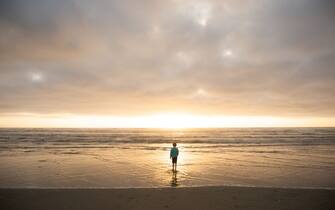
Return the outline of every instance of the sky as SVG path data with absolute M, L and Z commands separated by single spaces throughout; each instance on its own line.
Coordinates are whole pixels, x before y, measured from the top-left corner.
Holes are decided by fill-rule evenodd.
M 178 115 L 189 121 L 205 120 L 200 117 L 211 117 L 216 124 L 208 120 L 208 125 L 227 126 L 232 118 L 254 125 L 335 126 L 335 2 L 331 0 L 180 0 L 163 1 L 145 0 L 140 1 L 120 0 L 102 0 L 98 1 L 80 0 L 0 0 L 0 127 L 61 126 L 70 121 L 68 127 L 80 125 L 91 127 L 93 122 L 100 126 L 117 126 L 122 121 L 129 119 L 136 121 L 132 126 L 139 126 L 146 118 L 137 121 L 138 116 L 155 116 L 151 119 L 164 120 L 173 112 L 174 120 L 178 120 Z

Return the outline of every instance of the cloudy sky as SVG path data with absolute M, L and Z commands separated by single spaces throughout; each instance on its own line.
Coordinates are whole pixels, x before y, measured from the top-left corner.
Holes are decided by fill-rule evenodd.
M 82 116 L 88 115 L 105 116 L 133 116 L 172 112 L 189 113 L 204 116 L 272 116 L 292 118 L 310 117 L 335 119 L 335 3 L 331 0 L 180 0 L 163 1 L 145 0 L 140 1 L 116 0 L 90 1 L 86 0 L 0 0 L 0 125 L 5 126 L 9 119 L 17 119 L 28 114 L 42 116 L 68 114 Z

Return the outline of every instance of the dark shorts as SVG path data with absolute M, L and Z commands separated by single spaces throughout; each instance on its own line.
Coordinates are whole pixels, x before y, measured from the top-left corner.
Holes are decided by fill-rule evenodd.
M 172 159 L 172 163 L 177 163 L 177 157 L 173 157 Z

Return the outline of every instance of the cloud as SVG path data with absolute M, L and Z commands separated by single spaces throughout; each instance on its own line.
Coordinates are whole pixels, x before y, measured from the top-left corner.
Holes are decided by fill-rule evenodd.
M 314 1 L 310 0 L 280 1 L 251 0 L 247 1 L 188 1 L 180 0 L 159 2 L 155 1 L 90 1 L 13 0 L 0 2 L 0 112 L 71 113 L 125 115 L 184 110 L 204 114 L 273 115 L 290 115 L 334 116 L 335 96 L 334 78 L 335 49 L 334 2 L 329 0 Z M 216 96 L 208 98 L 208 94 Z M 201 89 L 204 93 L 198 94 Z

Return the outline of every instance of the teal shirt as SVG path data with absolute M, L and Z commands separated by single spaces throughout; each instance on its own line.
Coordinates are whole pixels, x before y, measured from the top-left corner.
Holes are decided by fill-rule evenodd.
M 179 151 L 177 147 L 172 147 L 174 148 L 171 148 L 170 152 L 170 156 L 171 158 L 176 157 L 179 155 Z

